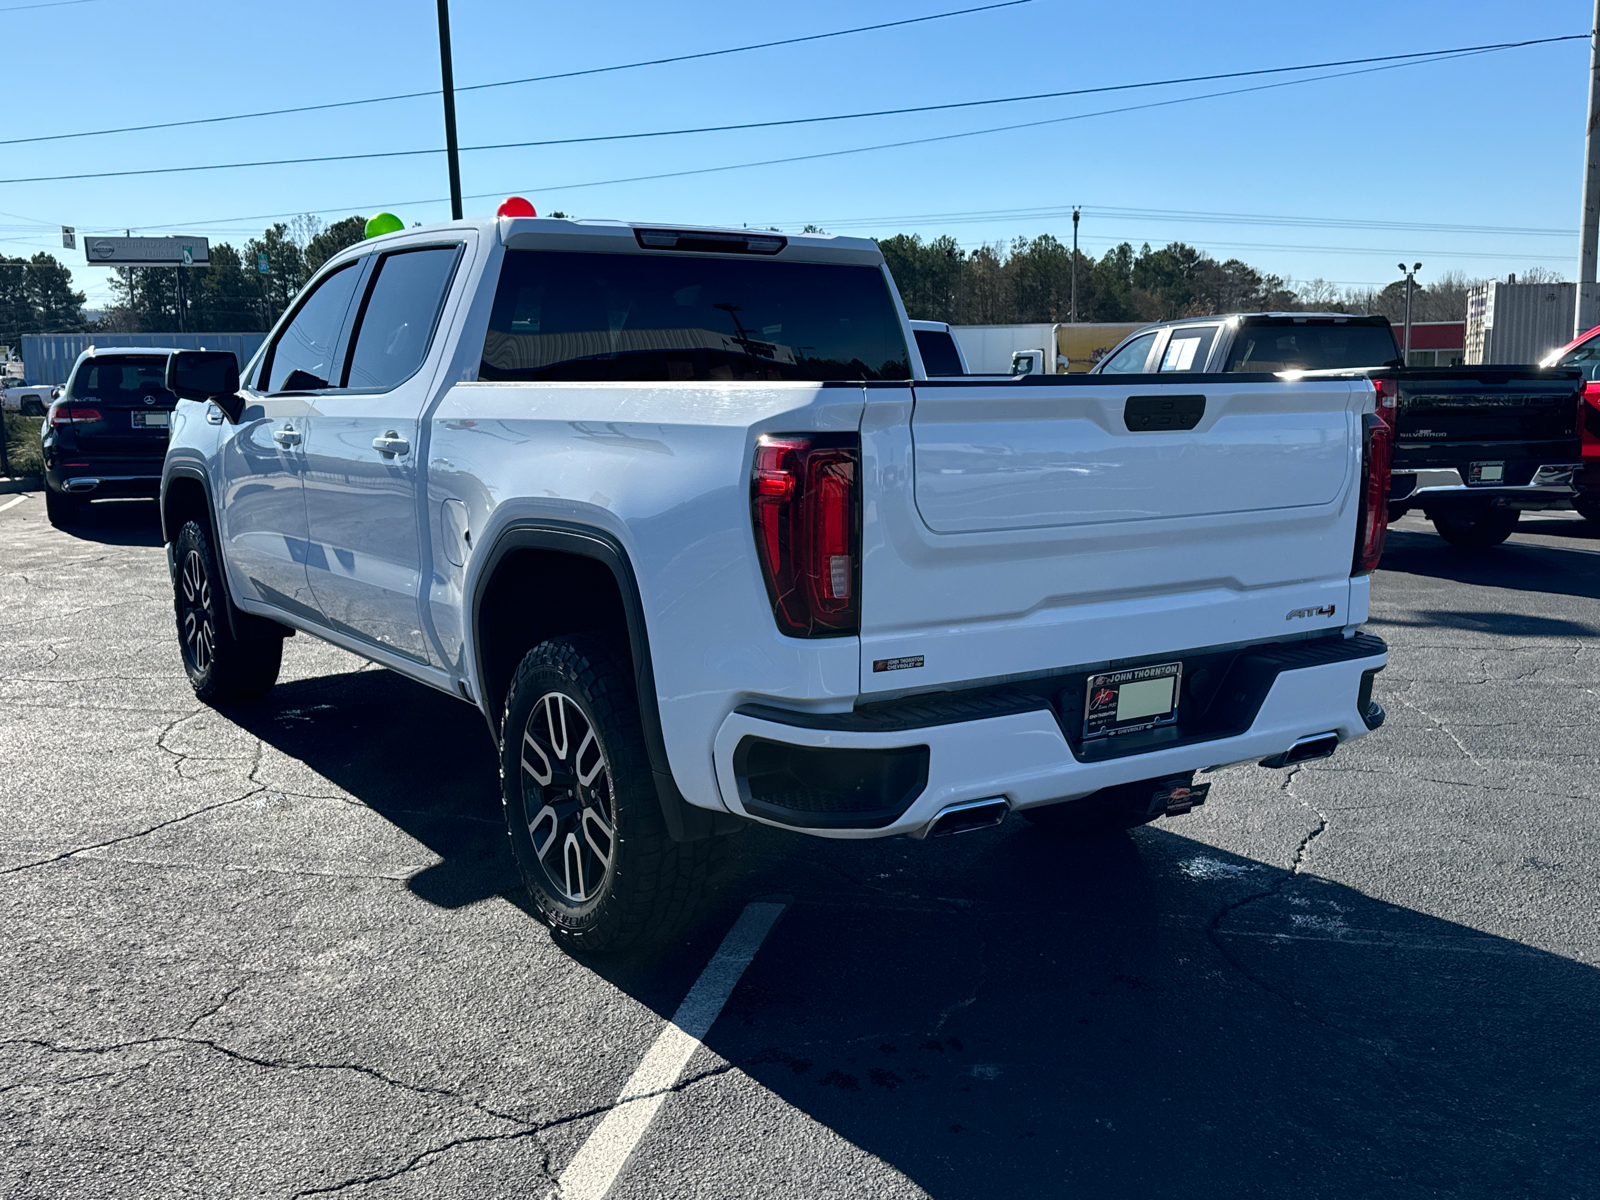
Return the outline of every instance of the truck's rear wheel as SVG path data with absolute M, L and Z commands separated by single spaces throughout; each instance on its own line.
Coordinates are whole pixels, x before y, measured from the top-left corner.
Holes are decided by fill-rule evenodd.
M 1439 535 L 1452 545 L 1459 548 L 1475 550 L 1486 549 L 1503 543 L 1512 532 L 1520 516 L 1519 510 L 1485 506 L 1477 508 L 1435 512 L 1429 515 Z
M 277 680 L 281 664 L 282 641 L 279 637 L 235 638 L 227 613 L 228 601 L 209 534 L 197 521 L 188 521 L 180 531 L 173 548 L 177 571 L 174 581 L 175 612 L 184 667 L 197 698 L 209 704 L 256 699 L 269 691 Z
M 613 950 L 670 928 L 686 915 L 704 888 L 710 842 L 676 843 L 668 835 L 650 768 L 627 657 L 615 640 L 598 634 L 582 634 L 545 641 L 527 653 L 518 668 L 508 693 L 502 726 L 502 794 L 508 830 L 523 877 L 537 911 L 563 941 L 581 952 Z
M 1022 815 L 1043 832 L 1056 837 L 1091 837 L 1133 828 L 1149 823 L 1162 814 L 1148 812 L 1155 781 L 1146 781 L 1109 787 L 1079 799 L 1041 807 L 1022 810 Z
M 1592 525 L 1600 526 L 1600 494 L 1579 494 L 1572 502 L 1574 510 L 1588 522 Z

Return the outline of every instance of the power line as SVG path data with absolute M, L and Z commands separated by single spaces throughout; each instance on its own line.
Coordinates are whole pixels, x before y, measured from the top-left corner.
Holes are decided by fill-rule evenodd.
M 905 26 L 1021 5 L 1033 0 L 1002 0 L 1002 2 L 895 21 L 722 49 L 539 76 L 497 81 L 454 88 L 459 93 L 565 79 L 723 56 Z M 437 96 L 440 89 L 428 90 L 203 118 L 0 140 L 1 146 L 214 124 L 249 119 L 295 114 Z M 71 3 L 86 3 L 94 0 L 64 0 Z
M 1079 206 L 1084 213 L 1128 218 L 1215 224 L 1238 224 L 1383 231 L 1478 234 L 1504 236 L 1574 237 L 1575 230 L 1544 227 L 1521 227 L 1365 219 L 1138 208 L 1084 204 Z M 909 223 L 959 220 L 981 222 L 987 221 L 1036 220 L 1070 217 L 1071 206 L 1044 206 L 1027 208 L 888 215 L 884 216 L 761 221 L 784 228 L 809 223 L 830 229 L 869 228 L 892 222 Z
M 810 160 L 872 149 L 883 149 L 1039 126 L 1270 89 L 1548 43 L 1585 39 L 1591 35 L 1583 34 L 1462 48 L 1284 67 L 961 102 L 751 123 L 461 147 L 461 152 L 533 148 L 719 132 L 751 130 L 898 115 L 904 115 L 1061 98 L 1204 81 L 1297 72 L 1330 66 L 1374 63 L 1386 65 L 1246 88 L 1227 90 L 1133 106 L 865 148 L 791 157 L 740 165 L 755 166 Z M 421 149 L 153 168 L 0 179 L 0 184 L 119 178 L 219 170 L 408 157 L 444 153 L 441 148 Z M 675 177 L 735 168 L 719 167 L 566 186 L 577 187 Z
M 100 0 L 44 0 L 44 2 L 31 3 L 0 8 L 0 13 L 4 13 L 37 9 L 42 9 L 97 2 Z

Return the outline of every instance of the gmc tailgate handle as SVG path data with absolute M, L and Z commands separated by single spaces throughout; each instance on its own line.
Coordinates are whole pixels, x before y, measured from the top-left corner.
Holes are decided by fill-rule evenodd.
M 1126 402 L 1124 417 L 1126 427 L 1130 432 L 1186 431 L 1194 429 L 1203 417 L 1206 403 L 1205 395 L 1159 395 L 1155 396 L 1131 396 Z

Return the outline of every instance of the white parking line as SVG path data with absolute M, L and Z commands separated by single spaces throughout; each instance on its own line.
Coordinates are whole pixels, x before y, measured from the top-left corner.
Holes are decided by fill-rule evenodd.
M 20 494 L 5 502 L 0 504 L 0 512 L 3 512 L 23 502 L 28 497 L 24 494 Z
M 560 1177 L 558 1194 L 565 1200 L 600 1200 L 604 1197 L 714 1021 L 785 906 L 778 903 L 753 903 L 747 906 L 672 1018 L 621 1091 L 618 1101 L 588 1138 Z

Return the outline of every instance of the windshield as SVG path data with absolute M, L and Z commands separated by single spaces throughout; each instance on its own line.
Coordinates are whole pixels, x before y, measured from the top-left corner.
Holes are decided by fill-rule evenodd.
M 909 380 L 909 356 L 899 318 L 881 270 L 867 266 L 720 259 L 682 255 L 602 254 L 523 250 L 506 252 L 482 356 L 479 378 L 492 381 L 839 380 Z
M 1593 338 L 1570 351 L 1559 359 L 1556 365 L 1564 367 L 1577 367 L 1581 369 L 1587 381 L 1600 381 L 1600 338 Z
M 141 401 L 146 395 L 176 402 L 176 398 L 164 388 L 166 357 L 103 356 L 86 360 L 80 367 L 71 384 L 71 398 L 132 402 Z
M 1223 369 L 1228 372 L 1268 372 L 1376 367 L 1396 362 L 1401 357 L 1389 326 L 1383 325 L 1323 322 L 1297 322 L 1289 320 L 1245 324 L 1238 330 Z

